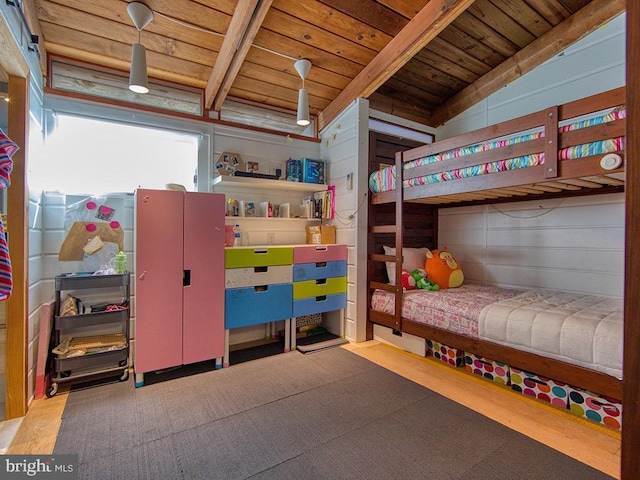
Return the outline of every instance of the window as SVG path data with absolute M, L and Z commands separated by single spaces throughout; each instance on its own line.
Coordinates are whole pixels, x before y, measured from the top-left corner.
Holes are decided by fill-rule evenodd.
M 70 194 L 92 194 L 97 195 L 116 192 L 132 192 L 138 187 L 164 189 L 167 183 L 181 184 L 189 191 L 194 191 L 194 176 L 197 170 L 199 135 L 195 133 L 187 133 L 114 122 L 58 113 L 55 117 L 55 127 L 46 138 L 43 154 L 32 162 L 29 175 L 31 186 L 38 190 L 56 190 Z
M 158 81 L 150 80 L 151 90 L 149 94 L 141 95 L 130 91 L 128 87 L 128 75 L 122 72 L 93 67 L 69 60 L 53 56 L 51 60 L 51 87 L 60 90 L 90 95 L 172 111 L 200 116 L 202 112 L 203 94 L 202 90 Z

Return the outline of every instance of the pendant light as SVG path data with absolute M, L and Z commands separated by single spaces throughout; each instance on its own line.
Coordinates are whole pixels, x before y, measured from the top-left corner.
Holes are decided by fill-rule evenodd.
M 141 31 L 153 20 L 153 13 L 151 9 L 142 3 L 136 2 L 128 3 L 127 11 L 138 31 L 138 42 L 132 45 L 132 49 L 131 66 L 130 70 L 129 89 L 137 93 L 149 93 L 146 59 L 146 48 L 140 43 Z
M 302 87 L 299 91 L 298 99 L 297 120 L 297 124 L 301 126 L 306 126 L 310 124 L 308 97 L 308 93 L 305 87 L 304 82 L 309 71 L 312 65 L 310 61 L 306 59 L 296 60 L 294 66 L 302 80 Z

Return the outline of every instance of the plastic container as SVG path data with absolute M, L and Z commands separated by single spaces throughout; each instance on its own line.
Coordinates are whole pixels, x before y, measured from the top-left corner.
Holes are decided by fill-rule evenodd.
M 233 225 L 225 225 L 225 245 L 226 247 L 230 247 L 234 245 L 234 240 L 235 234 Z
M 239 246 L 242 244 L 240 226 L 237 224 L 233 226 L 234 238 L 233 246 Z
M 117 274 L 123 274 L 127 272 L 127 258 L 123 251 L 120 251 L 116 254 L 115 259 L 115 270 Z

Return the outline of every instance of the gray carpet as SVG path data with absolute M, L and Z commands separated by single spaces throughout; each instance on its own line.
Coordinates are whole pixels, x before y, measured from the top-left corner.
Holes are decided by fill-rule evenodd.
M 563 479 L 607 479 L 612 478 L 501 425 L 343 349 L 331 348 L 308 355 L 292 352 L 235 365 L 225 369 L 179 378 L 135 389 L 131 380 L 70 392 L 54 454 L 79 454 L 79 479 L 279 479 L 462 479 L 466 480 Z

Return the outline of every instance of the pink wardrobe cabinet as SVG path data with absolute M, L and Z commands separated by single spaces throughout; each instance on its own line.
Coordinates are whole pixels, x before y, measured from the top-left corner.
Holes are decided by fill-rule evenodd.
M 135 332 L 134 365 L 136 388 L 144 385 L 144 374 L 158 370 L 216 358 L 216 368 L 220 367 L 224 353 L 224 232 L 225 198 L 223 194 L 137 189 L 135 203 Z

